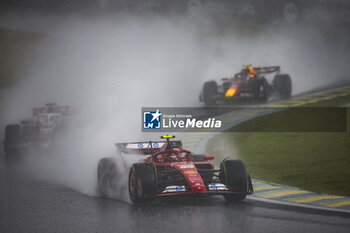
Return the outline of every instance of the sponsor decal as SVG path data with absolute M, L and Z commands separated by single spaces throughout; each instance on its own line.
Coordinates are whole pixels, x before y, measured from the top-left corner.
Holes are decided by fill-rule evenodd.
M 228 190 L 226 186 L 223 184 L 217 183 L 215 184 L 214 182 L 213 184 L 209 184 L 208 187 L 209 190 L 212 191 L 226 191 Z
M 208 185 L 209 189 L 210 190 L 217 190 L 217 188 L 216 184 L 210 184 Z
M 179 166 L 182 170 L 183 169 L 193 168 L 196 167 L 192 164 L 183 164 Z
M 162 192 L 162 193 L 166 193 L 179 192 L 185 192 L 186 190 L 185 186 L 181 185 L 176 185 L 178 186 L 173 185 L 175 186 L 167 186 Z
M 181 186 L 178 186 L 176 187 L 176 191 L 180 192 L 181 191 L 185 191 L 185 186 L 179 185 Z
M 195 174 L 197 172 L 193 170 L 189 170 L 184 172 L 186 174 Z

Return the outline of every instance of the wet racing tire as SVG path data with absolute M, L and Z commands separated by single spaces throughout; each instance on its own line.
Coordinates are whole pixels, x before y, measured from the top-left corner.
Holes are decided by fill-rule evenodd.
M 207 81 L 209 82 L 205 82 L 203 86 L 203 99 L 206 107 L 207 106 L 215 106 L 216 103 L 217 89 L 218 88 L 216 82 L 214 81 Z
M 129 171 L 129 177 L 128 181 L 129 195 L 132 202 L 136 204 L 150 202 L 153 198 L 155 193 L 156 187 L 156 176 L 154 166 L 150 163 L 137 163 L 132 165 Z
M 219 177 L 221 182 L 230 188 L 230 190 L 236 192 L 234 193 L 224 194 L 224 199 L 231 202 L 234 201 L 239 201 L 244 200 L 247 194 L 248 185 L 246 169 L 244 163 L 240 160 L 226 160 L 228 159 L 221 161 L 220 168 L 220 172 Z
M 292 87 L 291 79 L 289 75 L 287 74 L 282 74 L 280 75 L 276 75 L 273 81 L 274 91 L 282 98 L 289 98 L 291 97 Z
M 100 196 L 107 197 L 112 191 L 116 191 L 115 189 L 114 180 L 118 178 L 117 175 L 117 168 L 115 160 L 112 158 L 104 158 L 99 161 L 98 166 L 97 172 L 98 192 Z
M 7 155 L 11 155 L 16 153 L 18 151 L 12 146 L 18 143 L 20 143 L 21 139 L 21 129 L 20 125 L 16 124 L 11 124 L 13 125 L 7 125 L 5 129 L 5 136 L 3 144 L 4 148 L 4 152 L 5 151 Z
M 264 103 L 268 101 L 269 95 L 269 87 L 267 82 L 264 78 L 261 82 L 261 84 L 259 88 L 259 100 Z

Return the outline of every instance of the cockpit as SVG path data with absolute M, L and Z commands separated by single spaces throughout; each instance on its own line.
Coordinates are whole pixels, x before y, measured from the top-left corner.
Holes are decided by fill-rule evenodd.
M 172 161 L 182 161 L 186 160 L 190 157 L 191 153 L 190 151 L 185 150 L 181 150 L 175 151 L 177 150 L 173 150 L 168 152 L 162 152 L 158 153 L 153 157 L 157 160 L 162 161 L 174 162 Z

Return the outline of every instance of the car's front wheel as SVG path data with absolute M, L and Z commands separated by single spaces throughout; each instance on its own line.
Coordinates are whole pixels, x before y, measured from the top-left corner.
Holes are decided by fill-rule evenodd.
M 215 81 L 207 81 L 209 82 L 205 82 L 203 86 L 203 98 L 205 105 L 205 106 L 209 107 L 214 106 L 216 105 L 217 89 L 218 89 L 217 84 Z
M 10 156 L 16 154 L 17 150 L 13 146 L 20 142 L 21 140 L 21 126 L 17 124 L 13 124 L 11 125 L 7 125 L 5 129 L 5 135 L 3 144 L 4 148 L 4 150 L 8 156 Z
M 226 201 L 231 201 L 229 202 L 244 200 L 247 194 L 248 187 L 247 176 L 245 166 L 241 160 L 230 160 L 226 159 L 221 162 L 220 167 L 220 172 L 219 177 L 221 182 L 230 188 L 230 190 L 234 192 L 235 193 L 231 193 L 225 194 L 223 195 Z
M 129 173 L 128 188 L 129 186 L 129 195 L 132 202 L 136 204 L 139 203 L 144 203 L 152 200 L 154 196 L 156 187 L 156 178 L 153 164 L 143 163 L 136 163 L 131 166 Z
M 276 75 L 273 81 L 274 89 L 279 96 L 284 99 L 290 98 L 291 97 L 292 89 L 292 84 L 290 76 L 287 74 L 279 74 L 281 75 Z
M 259 89 L 259 100 L 264 103 L 268 101 L 269 95 L 269 87 L 267 82 L 264 78 L 261 82 Z

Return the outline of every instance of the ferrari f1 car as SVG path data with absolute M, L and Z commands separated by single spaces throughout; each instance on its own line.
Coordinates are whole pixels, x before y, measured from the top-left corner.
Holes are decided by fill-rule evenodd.
M 203 88 L 200 94 L 200 101 L 204 102 L 206 106 L 214 106 L 219 103 L 235 103 L 247 101 L 266 102 L 273 94 L 281 98 L 287 98 L 291 97 L 292 87 L 291 77 L 287 74 L 281 74 L 280 66 L 258 67 L 251 67 L 251 65 L 246 65 L 241 71 L 230 78 L 222 78 L 222 85 L 218 85 L 216 81 L 208 81 L 204 83 Z M 271 74 L 276 73 L 271 84 L 270 85 L 265 77 L 266 74 Z
M 221 163 L 219 169 L 215 169 L 214 165 L 211 161 L 215 156 L 207 156 L 199 154 L 195 154 L 183 148 L 181 141 L 169 140 L 175 136 L 163 136 L 164 141 L 137 142 L 129 143 L 120 143 L 116 144 L 119 156 L 143 155 L 146 158 L 140 159 L 139 163 L 134 163 L 124 172 L 128 172 L 128 187 L 130 199 L 134 203 L 144 203 L 156 198 L 181 195 L 185 196 L 218 195 L 222 195 L 228 201 L 235 201 L 245 199 L 246 195 L 253 193 L 253 188 L 251 180 L 242 161 L 238 160 L 224 159 Z M 116 188 L 123 187 L 115 184 L 121 179 L 122 173 L 118 169 L 125 159 L 111 158 L 104 158 L 99 161 L 98 168 L 98 187 L 101 194 L 106 195 L 109 190 L 119 192 Z M 125 162 L 122 166 L 127 166 Z
M 55 134 L 62 129 L 65 118 L 67 116 L 71 113 L 71 108 L 66 106 L 58 106 L 55 104 L 46 104 L 46 106 L 38 108 L 33 108 L 33 117 L 30 119 L 20 121 L 19 123 L 6 125 L 4 141 L 3 142 L 4 150 L 8 155 L 19 151 L 23 149 L 29 148 L 33 148 L 34 146 L 45 147 L 49 147 L 53 144 L 54 140 Z

